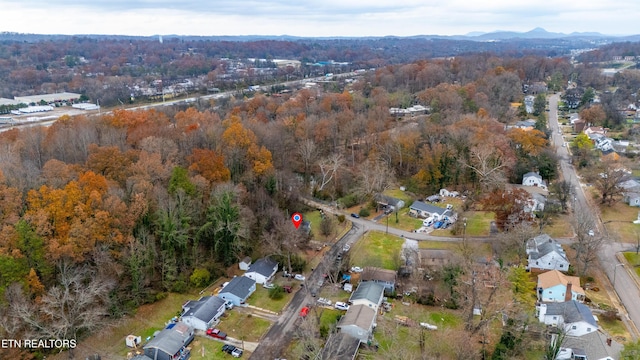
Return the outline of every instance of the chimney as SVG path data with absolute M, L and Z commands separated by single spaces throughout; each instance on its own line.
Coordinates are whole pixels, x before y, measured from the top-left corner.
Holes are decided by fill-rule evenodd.
M 572 299 L 572 283 L 570 282 L 568 282 L 566 286 L 565 299 L 565 301 L 571 301 Z

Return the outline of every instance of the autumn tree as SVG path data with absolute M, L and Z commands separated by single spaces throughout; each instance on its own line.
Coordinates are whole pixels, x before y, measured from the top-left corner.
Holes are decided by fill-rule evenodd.
M 503 190 L 498 189 L 486 194 L 482 200 L 483 208 L 488 211 L 493 211 L 496 215 L 496 224 L 500 230 L 509 229 L 517 224 L 529 222 L 533 221 L 533 215 L 531 211 L 527 211 L 527 206 L 529 206 L 530 196 L 525 190 L 521 189 Z
M 189 170 L 199 173 L 201 175 L 211 183 L 224 182 L 230 180 L 230 171 L 225 165 L 225 157 L 212 150 L 204 149 L 194 149 L 192 154 L 188 159 L 191 163 Z
M 603 124 L 606 119 L 606 114 L 601 105 L 595 105 L 587 108 L 579 112 L 580 119 L 584 120 L 589 126 L 603 125 Z

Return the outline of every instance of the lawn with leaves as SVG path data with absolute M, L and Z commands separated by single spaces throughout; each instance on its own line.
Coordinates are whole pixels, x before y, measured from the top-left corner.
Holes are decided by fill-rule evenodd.
M 457 221 L 465 221 L 462 219 L 466 218 L 467 223 L 466 230 L 466 235 L 471 237 L 478 236 L 490 236 L 490 230 L 491 222 L 495 220 L 495 213 L 491 212 L 483 211 L 468 211 L 470 212 L 465 212 L 463 216 L 459 216 Z
M 256 291 L 247 299 L 247 303 L 256 307 L 269 310 L 274 312 L 279 313 L 290 300 L 293 296 L 294 292 L 290 293 L 284 292 L 284 296 L 280 299 L 275 300 L 268 297 L 268 290 L 259 284 L 256 284 Z M 291 285 L 295 292 L 301 283 L 298 281 L 283 279 L 279 278 L 275 279 L 274 283 L 281 285 L 280 282 L 282 279 L 283 284 Z
M 250 341 L 254 342 L 259 341 L 263 334 L 265 334 L 271 324 L 268 320 L 262 319 L 247 312 L 233 309 L 227 312 L 228 316 L 223 317 L 219 325 L 219 328 L 227 333 L 231 337 L 241 340 Z
M 396 236 L 380 232 L 370 231 L 365 234 L 355 245 L 351 250 L 351 264 L 356 265 L 361 267 L 372 266 L 388 269 L 397 270 L 400 264 L 400 253 L 404 239 Z

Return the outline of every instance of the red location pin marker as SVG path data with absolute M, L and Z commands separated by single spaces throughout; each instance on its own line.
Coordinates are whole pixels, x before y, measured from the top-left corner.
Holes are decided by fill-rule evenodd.
M 302 222 L 302 216 L 300 213 L 296 212 L 297 213 L 293 213 L 291 219 L 296 229 L 298 229 L 300 225 Z

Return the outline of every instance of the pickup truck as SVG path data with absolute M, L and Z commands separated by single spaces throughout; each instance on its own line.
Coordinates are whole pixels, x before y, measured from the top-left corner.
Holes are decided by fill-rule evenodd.
M 227 334 L 219 329 L 215 328 L 209 328 L 208 330 L 207 328 L 206 334 L 209 336 L 223 340 L 224 340 L 227 338 Z

